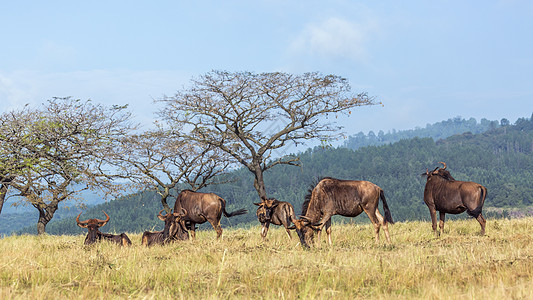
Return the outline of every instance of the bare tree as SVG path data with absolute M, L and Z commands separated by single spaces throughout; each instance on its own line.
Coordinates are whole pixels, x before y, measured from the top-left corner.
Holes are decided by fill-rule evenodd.
M 55 98 L 36 110 L 26 106 L 23 110 L 6 113 L 0 116 L 0 132 L 2 151 L 10 154 L 7 159 L 1 162 L 0 169 L 10 176 L 11 180 L 3 183 L 17 191 L 11 195 L 21 197 L 40 212 L 37 227 L 38 234 L 44 234 L 47 223 L 53 218 L 60 202 L 73 198 L 80 191 L 88 189 L 100 190 L 107 194 L 118 192 L 122 188 L 113 179 L 117 177 L 108 167 L 108 157 L 114 140 L 130 131 L 134 127 L 130 122 L 130 115 L 124 106 L 120 107 L 114 106 L 109 108 L 86 101 L 76 100 L 69 98 Z M 14 161 L 19 163 L 17 169 L 8 164 Z
M 338 113 L 350 113 L 350 109 L 360 106 L 378 104 L 365 93 L 353 94 L 346 79 L 333 75 L 324 76 L 318 73 L 308 73 L 297 75 L 278 72 L 257 74 L 248 72 L 235 72 L 213 71 L 192 81 L 191 87 L 170 97 L 165 97 L 160 100 L 165 105 L 158 113 L 167 122 L 176 126 L 174 135 L 218 148 L 230 155 L 235 160 L 247 168 L 254 176 L 254 185 L 260 197 L 267 197 L 263 175 L 265 171 L 279 164 L 297 165 L 297 158 L 290 156 L 276 157 L 274 151 L 285 148 L 289 143 L 299 144 L 312 139 L 328 141 L 341 136 L 340 128 L 327 121 Z
M 157 191 L 161 198 L 162 205 L 169 214 L 172 210 L 166 201 L 173 190 L 177 189 L 179 184 L 187 185 L 194 191 L 209 185 L 223 182 L 220 175 L 225 173 L 230 164 L 226 154 L 215 147 L 202 145 L 193 140 L 188 140 L 175 136 L 170 135 L 166 130 L 160 128 L 155 130 L 147 131 L 141 134 L 134 134 L 123 137 L 120 141 L 120 145 L 116 147 L 117 151 L 114 155 L 114 162 L 124 173 L 124 177 L 128 177 L 137 189 L 149 189 Z

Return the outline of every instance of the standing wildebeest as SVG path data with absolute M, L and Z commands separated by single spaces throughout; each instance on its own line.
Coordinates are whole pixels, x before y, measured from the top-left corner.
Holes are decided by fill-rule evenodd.
M 89 245 L 95 243 L 104 239 L 118 244 L 122 246 L 127 246 L 132 244 L 131 241 L 125 233 L 118 235 L 109 234 L 100 232 L 99 228 L 105 225 L 109 222 L 110 218 L 104 211 L 102 211 L 106 216 L 106 220 L 94 219 L 89 219 L 85 221 L 81 221 L 79 220 L 81 213 L 77 216 L 76 221 L 79 227 L 88 229 L 88 233 L 84 242 L 85 245 Z
M 445 213 L 454 214 L 462 213 L 466 210 L 467 214 L 477 219 L 481 226 L 481 234 L 485 234 L 485 229 L 486 221 L 482 215 L 482 209 L 487 193 L 487 189 L 483 186 L 474 182 L 456 181 L 446 169 L 446 164 L 443 162 L 438 162 L 444 165 L 443 169 L 438 167 L 429 173 L 429 170 L 422 174 L 427 176 L 427 180 L 424 192 L 424 201 L 428 207 L 431 215 L 433 231 L 439 236 L 440 231 L 444 229 Z M 436 211 L 439 211 L 440 220 L 439 225 L 441 230 L 437 231 L 437 220 Z
M 183 218 L 187 213 L 185 209 L 180 213 L 171 213 L 164 215 L 160 214 L 164 211 L 162 209 L 157 215 L 159 219 L 165 222 L 164 229 L 161 231 L 151 232 L 147 231 L 143 232 L 141 244 L 146 246 L 150 246 L 156 244 L 162 245 L 173 241 L 180 240 L 187 240 L 189 237 Z
M 309 247 L 309 243 L 313 240 L 314 231 L 318 231 L 318 240 L 320 240 L 320 232 L 325 225 L 329 244 L 332 244 L 331 235 L 331 217 L 334 215 L 340 215 L 348 217 L 355 217 L 364 211 L 374 225 L 375 241 L 379 243 L 379 234 L 380 226 L 383 226 L 386 239 L 390 244 L 390 237 L 388 229 L 388 223 L 394 224 L 383 191 L 379 186 L 367 181 L 342 180 L 331 178 L 324 178 L 313 188 L 307 196 L 302 208 L 302 214 L 301 218 L 295 222 L 296 231 L 300 239 L 302 246 Z M 382 200 L 385 218 L 380 213 L 378 209 L 379 199 Z
M 261 235 L 264 241 L 267 235 L 270 224 L 279 225 L 283 225 L 284 226 L 289 237 L 292 240 L 290 229 L 295 229 L 294 225 L 290 227 L 291 222 L 295 222 L 297 220 L 294 211 L 293 206 L 289 202 L 281 201 L 272 198 L 270 199 L 262 198 L 260 203 L 255 203 L 253 204 L 259 206 L 256 213 L 258 219 L 262 226 L 261 231 Z
M 222 213 L 228 218 L 233 216 L 245 214 L 248 210 L 241 209 L 231 213 L 225 211 L 226 202 L 224 199 L 213 193 L 206 193 L 196 192 L 189 190 L 183 190 L 177 197 L 174 208 L 174 212 L 182 211 L 180 210 L 185 208 L 188 213 L 183 219 L 190 222 L 189 229 L 191 232 L 192 239 L 195 239 L 195 224 L 201 224 L 207 221 L 213 226 L 217 233 L 217 240 L 222 234 L 222 230 L 220 223 Z

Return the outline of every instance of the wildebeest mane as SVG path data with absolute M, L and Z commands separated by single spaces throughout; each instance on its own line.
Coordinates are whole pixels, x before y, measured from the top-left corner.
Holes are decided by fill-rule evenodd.
M 335 178 L 329 177 L 318 177 L 310 186 L 306 195 L 304 199 L 304 201 L 302 205 L 302 210 L 301 215 L 306 215 L 310 202 L 313 190 L 318 184 L 320 182 L 325 179 L 331 179 L 336 180 Z

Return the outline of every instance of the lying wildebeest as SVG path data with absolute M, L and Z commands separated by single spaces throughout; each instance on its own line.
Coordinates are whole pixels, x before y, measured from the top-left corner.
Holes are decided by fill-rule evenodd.
M 220 223 L 222 212 L 227 218 L 247 213 L 246 209 L 240 209 L 231 213 L 225 211 L 226 202 L 224 199 L 213 193 L 206 193 L 196 192 L 189 190 L 183 190 L 177 197 L 174 208 L 174 212 L 178 212 L 186 208 L 187 214 L 183 219 L 188 222 L 188 228 L 191 232 L 192 239 L 195 239 L 195 224 L 201 224 L 207 221 L 213 226 L 217 233 L 217 240 L 222 234 L 222 230 Z
M 122 233 L 118 235 L 109 234 L 100 232 L 99 228 L 105 225 L 109 222 L 110 218 L 104 211 L 102 211 L 106 216 L 106 220 L 94 219 L 89 219 L 85 221 L 81 221 L 79 220 L 81 213 L 77 216 L 76 221 L 79 227 L 88 229 L 88 233 L 84 242 L 85 245 L 89 245 L 97 242 L 103 239 L 112 242 L 116 243 L 122 246 L 128 246 L 132 244 L 131 241 L 125 233 Z
M 257 217 L 262 226 L 261 231 L 261 235 L 264 241 L 267 235 L 270 224 L 278 225 L 283 225 L 290 239 L 292 239 L 290 229 L 295 229 L 294 225 L 291 226 L 291 222 L 297 221 L 293 206 L 289 202 L 281 201 L 271 198 L 270 199 L 262 198 L 260 203 L 255 203 L 253 204 L 259 206 L 256 212 Z
M 444 165 L 443 169 L 438 167 L 431 171 L 427 170 L 423 175 L 427 176 L 427 180 L 424 192 L 424 201 L 429 209 L 432 221 L 432 227 L 437 236 L 444 230 L 445 213 L 454 214 L 459 214 L 466 210 L 467 214 L 477 219 L 481 226 L 481 234 L 485 234 L 485 229 L 486 221 L 482 214 L 482 209 L 487 193 L 487 189 L 483 186 L 474 182 L 456 181 L 446 169 L 447 165 L 443 162 L 438 162 Z M 439 211 L 440 220 L 439 224 L 440 230 L 437 230 L 437 220 L 436 211 Z
M 158 244 L 160 245 L 179 240 L 185 240 L 189 239 L 188 231 L 187 231 L 183 217 L 188 213 L 184 208 L 181 213 L 171 213 L 164 215 L 160 214 L 164 211 L 162 209 L 157 215 L 159 219 L 165 222 L 164 229 L 161 231 L 151 232 L 147 231 L 143 232 L 141 244 L 147 246 Z
M 310 190 L 303 205 L 301 218 L 295 221 L 296 231 L 300 239 L 301 245 L 308 248 L 313 239 L 314 231 L 318 231 L 318 242 L 320 239 L 320 232 L 325 225 L 329 244 L 332 244 L 331 235 L 331 217 L 334 215 L 340 215 L 348 217 L 355 217 L 364 211 L 374 225 L 375 241 L 379 243 L 379 232 L 381 225 L 384 228 L 386 240 L 390 243 L 390 237 L 388 229 L 388 223 L 394 223 L 382 189 L 379 186 L 367 181 L 341 180 L 332 178 L 324 178 L 318 182 L 314 188 Z M 385 218 L 380 213 L 378 209 L 379 199 L 382 200 Z

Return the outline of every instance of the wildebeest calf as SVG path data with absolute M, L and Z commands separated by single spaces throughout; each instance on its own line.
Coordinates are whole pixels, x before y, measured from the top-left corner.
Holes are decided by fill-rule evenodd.
M 272 198 L 268 199 L 263 197 L 261 203 L 255 203 L 253 204 L 259 206 L 256 212 L 257 217 L 262 226 L 261 231 L 261 235 L 264 241 L 267 235 L 270 223 L 278 226 L 283 225 L 290 239 L 292 239 L 290 231 L 291 229 L 295 229 L 294 225 L 291 226 L 291 222 L 297 221 L 293 206 L 288 202 L 282 201 Z

